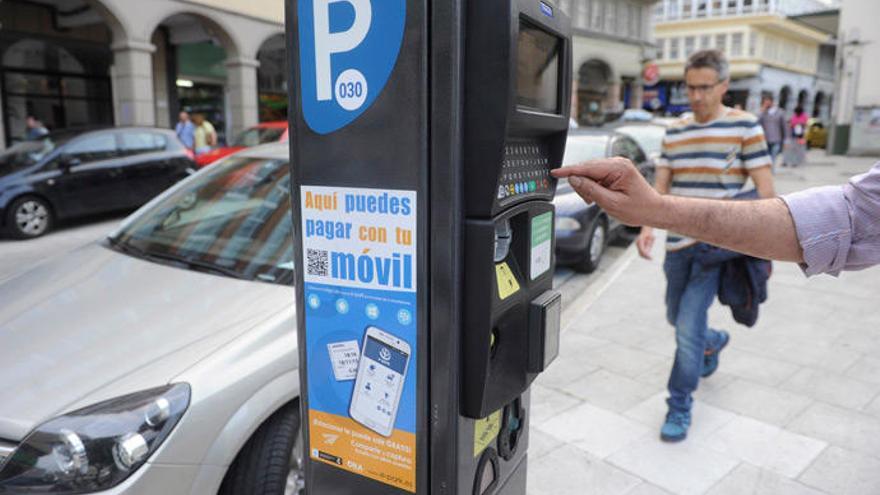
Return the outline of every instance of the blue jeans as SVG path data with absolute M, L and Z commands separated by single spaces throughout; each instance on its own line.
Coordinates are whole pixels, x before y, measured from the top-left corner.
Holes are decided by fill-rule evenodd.
M 667 320 L 675 327 L 677 348 L 673 367 L 668 384 L 670 396 L 667 402 L 670 410 L 684 412 L 690 411 L 692 403 L 691 393 L 696 390 L 703 369 L 704 353 L 707 349 L 716 349 L 722 337 L 719 332 L 708 327 L 708 310 L 718 293 L 721 265 L 703 266 L 695 259 L 698 244 L 681 250 L 667 252 L 664 264 L 664 270 L 668 283 L 666 296 L 667 310 Z
M 768 149 L 771 159 L 772 169 L 775 170 L 776 161 L 778 156 L 782 150 L 782 143 L 767 143 Z

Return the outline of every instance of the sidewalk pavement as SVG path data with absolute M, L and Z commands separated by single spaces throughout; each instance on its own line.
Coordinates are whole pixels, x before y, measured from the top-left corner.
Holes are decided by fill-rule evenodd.
M 580 314 L 569 318 L 563 332 L 560 358 L 532 386 L 528 495 L 620 494 L 639 495 L 671 493 L 694 494 L 880 494 L 880 268 L 842 274 L 840 278 L 823 276 L 806 279 L 796 265 L 776 263 L 758 324 L 750 330 L 734 323 L 728 308 L 715 304 L 710 311 L 710 326 L 731 330 L 731 343 L 721 355 L 720 368 L 713 376 L 699 383 L 688 440 L 678 444 L 661 443 L 658 433 L 666 412 L 666 386 L 674 351 L 674 330 L 665 321 L 662 241 L 658 240 L 653 262 L 630 255 L 619 258 L 626 268 L 604 272 L 615 279 L 597 283 L 605 292 L 567 303 L 582 306 Z M 867 170 L 874 160 L 832 157 L 811 151 L 807 166 L 777 172 L 777 192 L 784 193 L 817 185 L 842 183 L 850 176 Z

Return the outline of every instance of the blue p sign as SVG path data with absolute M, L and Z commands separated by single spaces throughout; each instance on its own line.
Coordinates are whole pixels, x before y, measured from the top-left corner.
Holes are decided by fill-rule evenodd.
M 305 121 L 311 129 L 320 134 L 331 133 L 349 124 L 364 112 L 376 99 L 389 79 L 399 53 L 405 26 L 405 0 L 299 0 L 298 5 L 300 46 L 301 100 Z

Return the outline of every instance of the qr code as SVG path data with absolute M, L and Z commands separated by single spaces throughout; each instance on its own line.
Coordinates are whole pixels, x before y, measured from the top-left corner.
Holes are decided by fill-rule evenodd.
M 307 249 L 307 274 L 309 275 L 326 277 L 328 274 L 329 265 L 328 252 L 324 250 Z

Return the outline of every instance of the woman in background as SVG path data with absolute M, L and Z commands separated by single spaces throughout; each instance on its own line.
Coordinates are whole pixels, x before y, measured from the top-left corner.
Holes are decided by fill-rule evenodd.
M 790 138 L 786 146 L 786 150 L 784 154 L 784 160 L 783 167 L 788 165 L 795 167 L 803 164 L 805 160 L 806 150 L 806 141 L 805 137 L 808 119 L 808 117 L 802 106 L 797 106 L 789 122 Z

